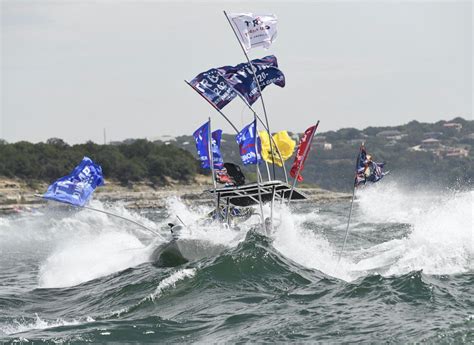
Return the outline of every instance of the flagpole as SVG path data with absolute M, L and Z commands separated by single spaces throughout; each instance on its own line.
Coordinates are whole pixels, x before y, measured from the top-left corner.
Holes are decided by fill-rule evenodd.
M 270 131 L 267 127 L 263 121 L 252 107 L 244 97 L 238 92 L 234 90 L 235 92 L 248 108 L 252 111 L 254 115 L 259 121 L 262 125 L 269 135 L 270 140 L 275 146 L 275 148 L 277 152 L 282 163 L 282 167 L 284 172 L 285 178 L 286 183 L 288 183 L 288 178 L 286 168 L 280 151 L 273 138 L 270 133 Z M 274 167 L 274 158 L 273 158 L 272 159 L 273 169 Z M 270 142 L 271 150 L 272 150 L 273 145 Z M 268 170 L 269 180 L 270 182 L 270 174 Z M 271 151 L 272 157 L 273 157 L 273 151 Z M 267 165 L 267 171 L 268 169 L 268 163 Z M 275 178 L 275 173 L 274 176 Z
M 269 168 L 268 163 L 266 160 L 265 163 L 267 172 L 268 180 L 269 182 L 271 179 L 270 171 Z
M 214 163 L 212 147 L 212 136 L 211 123 L 211 119 L 212 118 L 208 117 L 208 124 L 209 122 L 208 131 L 208 149 L 210 160 L 210 164 L 214 189 L 215 191 L 217 188 L 217 186 L 215 178 Z
M 236 133 L 240 133 L 236 127 L 224 113 L 211 102 L 200 93 L 192 84 L 185 80 L 183 81 L 188 85 L 195 91 L 213 107 L 232 127 Z M 247 106 L 253 113 L 262 125 L 267 131 L 269 134 L 269 130 L 261 118 L 242 96 L 240 93 L 236 92 L 237 94 Z M 275 146 L 277 152 L 283 164 L 283 169 L 286 183 L 288 183 L 288 177 L 285 165 L 282 158 L 281 153 L 272 136 L 270 136 L 270 140 Z M 269 176 L 271 174 L 267 171 Z M 271 147 L 272 149 L 272 144 Z M 269 179 L 270 181 L 270 176 Z
M 256 158 L 257 182 L 257 186 L 261 215 L 261 219 L 262 227 L 266 226 L 265 225 L 264 222 L 263 205 L 261 196 L 260 185 L 260 177 L 259 179 L 260 174 L 258 156 L 258 133 L 257 128 L 256 117 L 254 114 L 254 119 L 255 129 L 254 127 L 255 135 L 254 142 Z
M 256 83 L 259 90 L 260 95 L 260 99 L 262 104 L 263 109 L 266 122 L 266 127 L 270 138 L 271 136 L 270 129 L 267 114 L 262 91 L 260 84 L 256 76 L 256 74 L 252 63 L 246 51 L 235 30 L 226 12 L 227 11 L 223 11 L 226 18 L 244 54 L 251 68 L 254 80 Z M 270 142 L 270 149 L 271 147 L 272 162 L 273 176 L 275 179 L 275 167 L 273 151 L 273 145 L 271 141 Z
M 216 215 L 220 220 L 220 215 L 219 204 L 220 200 L 219 196 L 216 191 L 217 190 L 217 186 L 215 177 L 214 162 L 212 147 L 212 136 L 211 123 L 211 119 L 212 118 L 208 117 L 208 156 L 210 159 L 211 174 L 214 188 L 214 195 L 216 195 L 217 196 L 216 201 Z
M 290 192 L 288 202 L 288 207 L 290 204 L 292 195 L 295 187 L 296 187 L 297 179 L 304 163 L 306 155 L 310 148 L 316 132 L 318 126 L 320 121 L 318 120 L 315 126 L 315 128 L 314 132 L 307 145 L 304 152 L 302 161 L 301 162 L 298 167 L 297 173 L 295 176 Z
M 151 232 L 156 235 L 165 240 L 165 239 L 162 235 L 155 231 L 149 228 L 142 224 L 130 219 L 110 212 L 98 209 L 92 207 L 86 206 L 75 205 L 67 203 L 52 199 L 44 198 L 42 195 L 38 194 L 34 194 L 35 197 L 40 198 L 45 200 L 49 200 L 57 202 L 78 208 L 81 208 L 101 213 L 121 219 L 134 224 L 146 230 Z M 178 219 L 181 219 L 178 217 L 177 215 Z
M 346 229 L 344 239 L 343 246 L 339 255 L 338 262 L 339 263 L 345 248 L 346 242 L 348 237 L 349 231 L 350 222 L 353 208 L 353 205 L 355 197 L 355 193 L 356 185 L 355 180 L 354 180 L 352 196 L 351 202 L 349 215 Z M 359 150 L 356 161 L 356 174 L 355 178 L 357 178 L 357 170 L 359 159 L 361 152 L 362 148 L 364 144 L 362 143 Z
M 219 112 L 220 115 L 224 117 L 224 118 L 232 127 L 235 131 L 236 133 L 240 133 L 239 132 L 237 128 L 222 111 L 218 108 L 211 102 L 206 98 L 190 83 L 186 80 L 184 80 L 187 85 L 188 85 L 195 91 L 212 106 L 215 110 Z

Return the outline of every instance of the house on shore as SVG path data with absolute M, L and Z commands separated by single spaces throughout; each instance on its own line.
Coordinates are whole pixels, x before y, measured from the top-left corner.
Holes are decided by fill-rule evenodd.
M 461 132 L 462 126 L 463 128 L 462 124 L 453 122 L 450 122 L 443 124 L 443 127 L 448 128 L 452 128 L 459 132 L 460 130 Z
M 378 132 L 375 137 L 384 138 L 388 140 L 392 140 L 397 141 L 402 139 L 407 134 L 402 134 L 400 131 L 396 130 L 383 130 L 385 131 Z
M 429 151 L 438 149 L 441 147 L 441 143 L 440 140 L 433 138 L 429 138 L 422 141 L 420 146 L 421 148 Z

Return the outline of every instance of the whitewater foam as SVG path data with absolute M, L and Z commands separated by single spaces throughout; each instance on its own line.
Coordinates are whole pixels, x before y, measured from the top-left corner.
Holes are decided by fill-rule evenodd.
M 309 220 L 325 222 L 316 211 L 304 214 L 292 214 L 284 210 L 283 223 L 275 234 L 275 247 L 284 255 L 304 266 L 318 270 L 335 277 L 350 281 L 364 275 L 369 271 L 387 276 L 402 275 L 415 270 L 422 270 L 428 274 L 456 274 L 473 270 L 472 261 L 474 248 L 473 241 L 473 192 L 453 192 L 440 194 L 424 191 L 411 192 L 401 189 L 394 182 L 386 185 L 380 184 L 367 189 L 358 191 L 356 205 L 354 209 L 353 220 L 348 241 L 358 232 L 363 232 L 367 229 L 354 225 L 365 222 L 387 224 L 410 224 L 409 233 L 403 239 L 392 239 L 365 249 L 346 251 L 339 264 L 337 262 L 338 248 L 321 234 L 302 225 Z M 341 222 L 336 228 L 340 230 L 340 238 L 343 238 L 345 223 Z
M 346 280 L 351 280 L 352 276 L 348 273 L 348 267 L 352 265 L 352 262 L 342 258 L 338 265 L 338 251 L 324 236 L 316 232 L 312 229 L 305 228 L 303 224 L 309 221 L 315 222 L 319 221 L 321 217 L 316 211 L 304 214 L 297 214 L 291 213 L 289 209 L 283 206 L 280 210 L 282 222 L 273 234 L 274 240 L 273 245 L 281 253 L 299 264 L 309 268 L 317 269 L 326 274 Z
M 74 319 L 69 321 L 61 319 L 52 320 L 48 321 L 40 318 L 36 312 L 35 319 L 31 321 L 27 321 L 23 319 L 19 320 L 15 320 L 10 324 L 0 325 L 0 329 L 4 334 L 9 335 L 26 332 L 25 331 L 46 329 L 64 326 L 78 325 L 81 324 L 93 322 L 96 321 L 91 317 L 87 317 L 84 319 L 76 320 Z
M 161 281 L 154 292 L 146 298 L 153 301 L 157 298 L 166 290 L 173 287 L 174 288 L 178 282 L 187 278 L 191 278 L 195 276 L 196 272 L 195 267 L 190 269 L 181 269 L 173 273 L 168 277 Z
M 189 207 L 183 203 L 181 199 L 173 197 L 168 200 L 168 211 L 170 215 L 167 222 L 176 222 L 176 214 L 180 217 L 187 226 L 180 232 L 180 237 L 186 239 L 197 239 L 206 241 L 212 244 L 223 245 L 229 247 L 233 247 L 245 239 L 246 228 L 250 226 L 243 227 L 243 231 L 235 231 L 217 222 L 205 224 L 202 221 L 205 215 L 212 211 L 212 207 L 199 205 L 194 207 Z M 252 219 L 248 223 L 252 224 Z
M 128 268 L 135 266 L 147 261 L 149 257 L 149 253 L 144 245 L 137 238 L 130 234 L 114 232 L 107 232 L 71 240 L 67 243 L 62 243 L 47 259 L 40 267 L 39 280 L 39 287 L 43 288 L 64 287 L 72 286 Z

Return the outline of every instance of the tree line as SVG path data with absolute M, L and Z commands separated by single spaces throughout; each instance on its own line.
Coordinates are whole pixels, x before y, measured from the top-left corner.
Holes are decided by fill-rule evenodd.
M 312 148 L 303 173 L 306 185 L 316 185 L 331 190 L 350 191 L 353 183 L 355 162 L 360 142 L 364 141 L 368 151 L 379 162 L 386 162 L 386 168 L 391 171 L 391 179 L 396 179 L 410 185 L 425 184 L 434 184 L 446 186 L 473 186 L 474 176 L 474 137 L 468 136 L 474 132 L 474 123 L 457 117 L 453 121 L 463 124 L 461 132 L 444 126 L 445 121 L 429 124 L 413 121 L 403 126 L 391 127 L 369 127 L 363 130 L 348 128 L 317 134 L 324 136 L 332 145 L 332 150 L 325 150 L 316 146 Z M 192 182 L 197 173 L 210 173 L 201 169 L 198 161 L 193 138 L 189 135 L 179 137 L 168 143 L 148 141 L 144 139 L 135 140 L 131 144 L 109 145 L 100 145 L 90 142 L 83 144 L 69 145 L 59 138 L 48 139 L 46 143 L 19 142 L 10 144 L 0 140 L 0 176 L 15 177 L 27 180 L 37 180 L 50 182 L 69 173 L 86 155 L 102 166 L 105 178 L 113 178 L 124 184 L 136 181 L 147 180 L 158 186 L 165 185 L 172 179 L 182 183 Z M 452 146 L 465 145 L 472 147 L 468 157 L 438 157 L 430 152 L 411 152 L 409 148 L 420 143 L 429 132 L 437 133 L 443 144 Z M 234 135 L 223 134 L 221 150 L 225 161 L 242 165 Z M 376 136 L 381 130 L 396 129 L 406 135 L 395 143 Z M 243 167 L 248 182 L 256 180 L 255 166 Z M 262 164 L 261 169 L 263 177 L 267 178 L 267 168 Z M 291 157 L 286 163 L 288 172 L 295 157 Z M 277 178 L 284 179 L 282 169 L 277 169 Z
M 142 139 L 136 140 L 132 144 L 110 145 L 99 145 L 92 142 L 75 145 L 69 145 L 59 138 L 51 138 L 45 143 L 39 143 L 35 144 L 23 141 L 9 144 L 4 141 L 0 142 L 0 176 L 15 177 L 28 180 L 30 179 L 50 182 L 71 172 L 74 167 L 86 156 L 90 158 L 102 167 L 105 178 L 111 178 L 119 180 L 123 184 L 130 182 L 146 179 L 157 185 L 164 185 L 171 179 L 186 183 L 191 181 L 200 170 L 198 162 L 191 153 L 172 145 L 158 144 Z

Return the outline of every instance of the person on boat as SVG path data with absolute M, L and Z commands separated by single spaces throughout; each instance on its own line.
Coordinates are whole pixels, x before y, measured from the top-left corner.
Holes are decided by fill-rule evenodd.
M 224 165 L 223 169 L 216 171 L 216 181 L 223 184 L 227 187 L 232 186 L 240 186 L 245 184 L 245 177 L 241 170 L 239 166 L 235 164 L 226 162 Z

